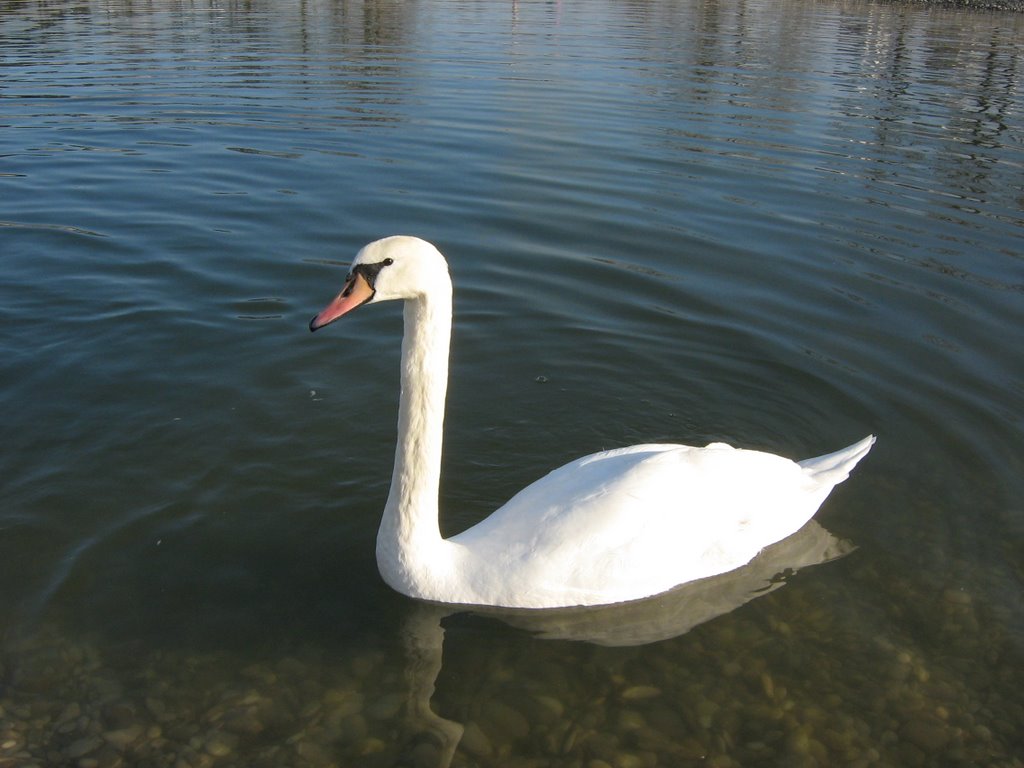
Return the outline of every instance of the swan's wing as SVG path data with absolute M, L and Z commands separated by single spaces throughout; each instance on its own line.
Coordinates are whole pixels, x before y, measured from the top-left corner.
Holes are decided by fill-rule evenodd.
M 651 462 L 660 455 L 681 448 L 674 445 L 642 445 L 593 454 L 573 461 L 551 472 L 525 488 L 487 518 L 450 540 L 474 546 L 514 545 L 533 550 L 544 543 L 548 546 L 574 538 L 591 537 L 599 533 L 614 537 L 624 525 L 622 503 L 626 500 L 630 506 L 659 494 L 647 481 L 652 473 L 656 480 L 660 472 L 650 472 Z
M 808 498 L 817 487 L 796 463 L 770 454 L 715 444 L 703 448 L 675 445 L 643 445 L 590 455 L 561 467 L 524 489 L 488 518 L 449 541 L 466 547 L 479 564 L 481 577 L 488 570 L 503 589 L 513 589 L 516 582 L 535 590 L 549 589 L 581 604 L 629 599 L 658 593 L 685 581 L 725 572 L 748 562 L 763 547 L 797 530 L 815 511 L 822 498 Z

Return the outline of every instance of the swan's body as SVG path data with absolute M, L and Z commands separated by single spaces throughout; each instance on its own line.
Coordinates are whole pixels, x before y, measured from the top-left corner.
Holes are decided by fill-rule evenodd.
M 453 538 L 441 539 L 438 523 L 438 498 L 453 293 L 445 259 L 431 244 L 412 237 L 392 237 L 369 244 L 356 257 L 342 293 L 309 324 L 314 331 L 364 303 L 393 299 L 405 299 L 398 437 L 392 483 L 377 539 L 377 561 L 382 577 L 391 587 L 408 596 L 436 602 L 530 608 L 609 604 L 655 595 L 680 584 L 729 571 L 747 563 L 763 548 L 797 531 L 816 511 L 834 485 L 842 481 L 875 442 L 872 435 L 836 453 L 798 463 L 771 454 L 715 443 L 703 448 L 661 444 L 636 446 L 593 454 L 562 466 L 524 489 L 486 519 Z

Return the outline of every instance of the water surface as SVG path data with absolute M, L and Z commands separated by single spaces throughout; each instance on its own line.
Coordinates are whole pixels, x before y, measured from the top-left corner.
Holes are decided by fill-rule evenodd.
M 1023 18 L 1017 15 L 836 2 L 473 3 L 471 2 L 13 3 L 0 10 L 0 425 L 0 765 L 434 765 L 479 766 L 1018 765 L 1024 750 L 1023 578 L 1024 248 Z M 313 338 L 305 323 L 336 290 L 352 254 L 368 240 L 401 231 L 432 239 L 449 257 L 457 290 L 442 502 L 444 531 L 460 531 L 547 470 L 586 452 L 639 442 L 728 442 L 804 459 L 876 432 L 878 445 L 816 518 L 852 554 L 784 577 L 759 597 L 666 640 L 622 647 L 549 637 L 491 616 L 445 616 L 421 610 L 380 583 L 372 551 L 393 453 L 400 315 L 396 306 L 366 308 Z

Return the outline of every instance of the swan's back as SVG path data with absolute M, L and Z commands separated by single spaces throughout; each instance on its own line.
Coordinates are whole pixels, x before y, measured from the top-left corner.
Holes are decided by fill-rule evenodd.
M 594 454 L 567 464 L 527 487 L 485 520 L 448 541 L 456 547 L 457 577 L 469 594 L 461 601 L 527 607 L 601 604 L 642 598 L 671 589 L 679 584 L 729 571 L 747 563 L 763 548 L 797 531 L 815 512 L 829 492 L 869 450 L 873 436 L 839 452 L 799 463 L 765 452 L 737 449 L 718 442 L 702 448 L 664 444 L 641 445 Z

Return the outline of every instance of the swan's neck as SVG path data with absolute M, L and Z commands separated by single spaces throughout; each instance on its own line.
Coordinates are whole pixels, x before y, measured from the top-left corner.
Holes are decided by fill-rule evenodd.
M 401 389 L 398 424 L 398 438 L 391 486 L 377 538 L 377 560 L 382 576 L 391 586 L 404 593 L 420 597 L 429 597 L 429 585 L 443 579 L 445 570 L 444 547 L 438 524 L 438 502 L 452 313 L 451 286 L 445 279 L 446 287 L 405 302 L 401 366 Z

